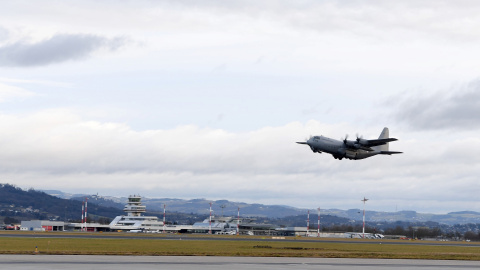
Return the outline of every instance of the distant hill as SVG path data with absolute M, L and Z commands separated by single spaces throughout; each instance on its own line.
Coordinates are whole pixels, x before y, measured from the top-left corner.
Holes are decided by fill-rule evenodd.
M 480 212 L 469 211 L 453 212 L 445 214 L 418 213 L 414 211 L 382 212 L 378 211 L 366 211 L 366 220 L 372 222 L 395 222 L 399 221 L 418 222 L 426 222 L 430 221 L 450 225 L 474 223 L 472 224 L 480 223 Z M 332 215 L 349 218 L 355 220 L 361 220 L 363 216 L 363 210 L 358 209 L 342 210 L 334 209 L 336 210 L 326 210 L 325 212 Z
M 234 202 L 226 200 L 219 200 L 215 201 L 204 199 L 196 199 L 188 200 L 169 198 L 143 198 L 142 203 L 147 206 L 147 211 L 159 216 L 163 211 L 163 207 L 165 203 L 168 212 L 183 213 L 204 216 L 209 214 L 209 203 L 212 202 L 212 209 L 215 215 L 220 215 L 231 216 L 236 216 L 238 207 L 240 209 L 240 214 L 244 216 L 266 218 L 281 218 L 305 215 L 308 210 L 289 206 L 277 205 L 252 204 L 241 202 Z M 393 212 L 371 211 L 366 211 L 366 220 L 370 222 L 395 222 L 402 221 L 414 223 L 431 221 L 449 225 L 475 223 L 480 223 L 480 213 L 472 211 L 468 211 L 454 212 L 442 215 L 425 213 L 418 213 L 415 211 L 401 211 Z M 126 197 L 119 197 L 91 195 L 79 195 L 70 194 L 59 191 L 44 191 L 49 192 L 53 195 L 80 201 L 88 196 L 90 202 L 94 203 L 100 206 L 122 209 L 128 200 Z M 351 222 L 362 220 L 363 214 L 363 210 L 359 209 L 350 209 L 346 210 L 334 209 L 321 209 L 321 216 L 325 215 L 334 216 L 347 219 Z M 316 214 L 317 209 L 310 209 L 310 214 Z
M 38 190 L 41 191 L 52 196 L 53 196 L 64 199 L 70 199 L 76 197 L 84 197 L 88 195 L 86 194 L 73 194 L 67 193 L 57 190 Z
M 82 206 L 82 202 L 73 200 L 63 199 L 49 195 L 41 191 L 37 191 L 33 189 L 25 190 L 10 184 L 0 184 L 0 217 L 9 217 L 18 220 L 45 219 L 54 220 L 81 220 Z M 92 203 L 88 205 L 89 213 L 89 217 L 97 220 L 103 218 L 109 219 L 124 213 L 119 208 L 98 206 Z
M 163 211 L 163 205 L 166 204 L 167 211 L 171 211 L 183 213 L 188 213 L 209 214 L 209 203 L 212 202 L 212 209 L 216 215 L 221 215 L 223 205 L 223 214 L 227 216 L 236 216 L 238 207 L 242 216 L 262 217 L 271 218 L 282 218 L 290 216 L 305 215 L 308 209 L 295 208 L 290 206 L 274 205 L 252 204 L 241 202 L 233 202 L 226 200 L 211 201 L 206 199 L 200 199 L 186 200 L 166 198 L 145 198 L 141 201 L 147 206 L 147 210 L 156 211 Z M 480 213 L 471 211 L 454 212 L 442 215 L 425 213 L 418 213 L 414 211 L 383 212 L 381 211 L 366 211 L 366 220 L 372 222 L 394 222 L 398 221 L 419 222 L 423 222 L 432 221 L 448 225 L 474 223 L 480 223 Z M 363 216 L 363 210 L 359 209 L 340 210 L 338 209 L 321 209 L 321 215 L 327 215 L 345 218 L 354 221 L 362 220 Z M 317 209 L 309 209 L 311 214 L 317 214 Z
M 80 202 L 85 200 L 85 198 L 88 198 L 88 204 L 94 204 L 98 206 L 105 207 L 109 207 L 119 209 L 123 209 L 126 203 L 127 202 L 122 203 L 116 202 L 110 199 L 96 195 L 83 195 L 79 197 L 73 197 L 69 200 L 81 201 Z
M 239 207 L 241 216 L 250 216 L 276 218 L 297 215 L 305 212 L 305 210 L 287 206 L 255 204 L 251 204 L 240 202 L 233 202 L 226 200 L 219 200 L 215 201 L 204 199 L 198 199 L 186 200 L 166 198 L 155 199 L 151 198 L 145 198 L 141 200 L 147 207 L 147 209 L 154 211 L 163 211 L 163 206 L 165 205 L 169 211 L 188 213 L 209 214 L 210 201 L 212 204 L 212 209 L 215 215 L 219 215 L 232 216 L 236 216 L 238 212 Z
M 251 204 L 240 202 L 233 202 L 226 200 L 219 200 L 215 201 L 204 199 L 196 199 L 188 200 L 168 198 L 142 198 L 142 204 L 146 206 L 148 212 L 162 212 L 165 204 L 168 212 L 189 213 L 204 215 L 209 215 L 209 203 L 212 202 L 212 209 L 216 215 L 220 215 L 231 216 L 236 216 L 240 206 L 241 216 L 247 216 L 277 218 L 304 214 L 307 210 L 287 206 L 255 204 Z M 118 197 L 78 194 L 71 194 L 55 190 L 42 190 L 50 195 L 62 198 L 68 198 L 73 200 L 82 201 L 87 197 L 89 202 L 93 202 L 98 205 L 108 207 L 114 207 L 122 210 L 129 199 L 126 197 Z M 222 211 L 221 206 L 225 206 Z

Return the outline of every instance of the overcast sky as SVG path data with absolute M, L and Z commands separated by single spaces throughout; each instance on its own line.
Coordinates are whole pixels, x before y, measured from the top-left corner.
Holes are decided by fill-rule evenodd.
M 2 1 L 0 7 L 0 181 L 24 188 L 56 189 L 68 192 L 120 196 L 135 194 L 150 197 L 225 199 L 250 203 L 280 204 L 306 208 L 343 209 L 362 208 L 362 197 L 369 198 L 367 209 L 380 211 L 411 210 L 434 213 L 469 210 L 480 211 L 480 68 L 480 3 L 475 1 L 197 1 Z M 329 154 L 313 154 L 307 147 L 294 143 L 315 134 L 339 139 L 347 134 L 354 138 L 357 133 L 366 138 L 377 138 L 384 127 L 389 127 L 391 136 L 400 140 L 390 144 L 390 150 L 404 151 L 403 155 L 377 156 L 362 161 L 336 160 Z

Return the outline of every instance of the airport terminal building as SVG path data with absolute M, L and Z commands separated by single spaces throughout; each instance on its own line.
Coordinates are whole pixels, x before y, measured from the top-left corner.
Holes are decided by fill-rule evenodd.
M 256 223 L 253 218 L 218 217 L 212 216 L 201 222 L 197 222 L 192 225 L 174 225 L 166 224 L 156 216 L 146 216 L 142 215 L 146 212 L 146 206 L 142 205 L 140 196 L 136 195 L 130 195 L 128 201 L 124 208 L 125 215 L 117 216 L 110 224 L 88 223 L 68 223 L 57 221 L 40 220 L 22 221 L 20 230 L 25 231 L 73 231 L 96 232 L 132 232 L 155 233 L 188 233 L 211 234 L 248 235 L 293 236 L 324 237 L 351 238 L 356 238 L 359 236 L 346 233 L 334 233 L 318 232 L 314 230 L 307 231 L 307 227 L 292 227 L 280 228 L 276 225 Z

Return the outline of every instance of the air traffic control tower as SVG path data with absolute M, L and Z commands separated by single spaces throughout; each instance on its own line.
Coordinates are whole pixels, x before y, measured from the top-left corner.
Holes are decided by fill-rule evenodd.
M 159 221 L 157 216 L 142 216 L 146 211 L 146 206 L 141 204 L 141 196 L 137 195 L 131 195 L 128 197 L 128 201 L 123 210 L 128 214 L 125 216 L 117 216 L 110 224 L 110 228 L 113 230 L 133 231 L 156 232 L 162 231 L 165 229 L 163 221 Z
M 141 202 L 141 196 L 137 195 L 131 195 L 128 197 L 128 201 L 123 210 L 123 211 L 127 213 L 128 216 L 132 216 L 137 217 L 141 216 L 142 214 L 146 212 L 146 206 L 142 205 Z

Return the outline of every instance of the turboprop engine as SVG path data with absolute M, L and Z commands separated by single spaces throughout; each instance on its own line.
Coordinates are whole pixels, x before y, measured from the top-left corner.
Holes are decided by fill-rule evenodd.
M 373 149 L 364 145 L 368 144 L 368 141 L 357 137 L 356 141 L 350 141 L 346 139 L 347 137 L 343 140 L 345 146 L 348 148 L 359 149 L 367 151 L 373 151 Z

